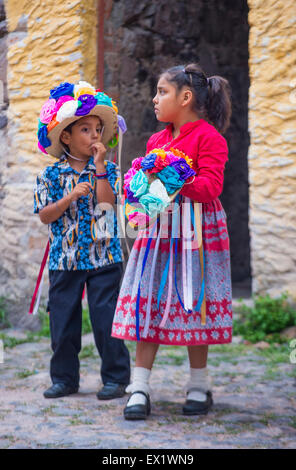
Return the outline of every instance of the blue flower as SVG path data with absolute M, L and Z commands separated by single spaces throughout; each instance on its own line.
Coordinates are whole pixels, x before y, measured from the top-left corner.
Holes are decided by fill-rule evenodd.
M 131 181 L 129 186 L 131 191 L 134 193 L 134 197 L 139 197 L 143 195 L 147 192 L 148 188 L 148 179 L 147 177 L 142 170 L 139 170 L 133 177 Z
M 50 90 L 50 97 L 56 100 L 61 96 L 67 95 L 72 96 L 74 96 L 74 84 L 68 83 L 69 82 L 64 82 L 62 83 L 56 87 Z
M 158 213 L 163 211 L 167 206 L 168 204 L 163 202 L 163 201 L 156 196 L 152 194 L 148 193 L 149 194 L 145 194 L 139 198 L 139 202 L 141 203 L 149 215 L 150 217 L 154 217 L 158 215 Z
M 49 140 L 47 136 L 48 132 L 47 130 L 47 126 L 43 126 L 39 128 L 38 133 L 38 139 L 41 145 L 45 148 L 50 146 L 51 145 L 51 141 Z
M 99 92 L 99 93 L 95 95 L 96 100 L 98 105 L 106 105 L 112 107 L 112 102 L 111 98 L 107 96 L 107 95 L 102 92 Z
M 168 166 L 162 170 L 157 174 L 158 178 L 162 181 L 168 193 L 168 194 L 172 194 L 183 186 L 184 182 L 183 180 L 180 180 L 179 175 L 175 169 L 171 166 Z
M 155 153 L 150 153 L 152 154 L 149 154 L 145 157 L 144 158 L 141 163 L 141 167 L 143 171 L 154 168 L 154 164 L 157 156 Z

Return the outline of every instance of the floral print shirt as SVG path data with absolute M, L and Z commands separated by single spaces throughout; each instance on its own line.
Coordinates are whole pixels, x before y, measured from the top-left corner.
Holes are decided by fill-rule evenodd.
M 98 268 L 122 261 L 122 252 L 119 240 L 116 215 L 113 210 L 101 210 L 96 200 L 96 180 L 95 175 L 96 169 L 92 156 L 81 173 L 79 173 L 71 167 L 65 157 L 53 165 L 45 168 L 37 178 L 34 194 L 34 213 L 39 213 L 44 207 L 61 199 L 74 189 L 75 185 L 82 182 L 89 182 L 92 188 L 88 196 L 82 197 L 71 203 L 67 210 L 55 221 L 48 225 L 50 246 L 49 259 L 49 270 L 89 270 Z M 120 171 L 117 165 L 109 161 L 105 161 L 107 177 L 115 195 L 117 195 L 120 175 Z

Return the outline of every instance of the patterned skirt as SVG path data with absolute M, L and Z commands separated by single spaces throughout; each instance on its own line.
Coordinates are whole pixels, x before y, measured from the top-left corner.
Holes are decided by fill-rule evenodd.
M 170 235 L 166 237 L 159 237 L 157 254 L 153 257 L 157 244 L 156 236 L 149 241 L 149 232 L 144 230 L 139 232 L 131 251 L 122 283 L 114 317 L 112 329 L 112 336 L 120 339 L 151 342 L 159 344 L 176 345 L 204 345 L 230 343 L 232 338 L 232 299 L 229 242 L 225 212 L 218 198 L 210 203 L 202 204 L 202 220 L 203 262 L 201 262 L 199 249 L 192 244 L 191 249 L 192 254 L 191 258 L 192 274 L 190 285 L 192 289 L 192 310 L 184 309 L 184 289 L 188 289 L 184 284 L 184 265 L 182 265 L 182 251 L 185 247 L 182 243 L 182 227 L 181 236 L 175 246 L 173 264 L 173 282 L 169 282 L 168 275 L 163 286 L 163 274 L 168 264 L 168 260 L 172 245 Z M 202 321 L 199 303 L 203 280 L 206 305 L 206 319 Z M 169 220 L 167 234 L 171 234 L 171 220 Z M 169 310 L 166 308 L 168 295 L 170 299 Z M 151 286 L 151 273 L 153 273 L 153 282 Z M 149 251 L 145 250 L 149 243 Z M 143 261 L 145 261 L 145 267 L 143 271 Z M 160 297 L 161 284 L 163 289 Z

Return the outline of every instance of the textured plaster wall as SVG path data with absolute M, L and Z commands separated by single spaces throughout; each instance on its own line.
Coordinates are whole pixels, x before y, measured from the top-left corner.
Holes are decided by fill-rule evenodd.
M 273 295 L 277 295 L 284 290 L 288 290 L 292 296 L 296 299 L 296 128 L 295 124 L 296 106 L 296 6 L 295 0 L 249 0 L 249 22 L 250 26 L 249 47 L 250 86 L 249 97 L 249 127 L 251 142 L 249 150 L 250 212 L 251 256 L 254 292 L 267 292 Z
M 7 28 L 8 95 L 9 101 L 6 152 L 1 153 L 2 187 L 0 237 L 1 266 L 0 271 L 0 295 L 10 298 L 12 321 L 16 318 L 18 323 L 25 323 L 29 321 L 26 314 L 47 240 L 47 227 L 41 224 L 39 217 L 33 214 L 33 188 L 37 173 L 45 166 L 56 161 L 51 157 L 46 157 L 37 150 L 37 121 L 41 106 L 48 97 L 50 89 L 63 81 L 75 82 L 82 79 L 94 82 L 96 74 L 96 2 L 91 0 L 75 1 L 49 0 L 45 2 L 24 0 L 6 0 L 5 5 Z M 43 296 L 46 300 L 46 286 Z

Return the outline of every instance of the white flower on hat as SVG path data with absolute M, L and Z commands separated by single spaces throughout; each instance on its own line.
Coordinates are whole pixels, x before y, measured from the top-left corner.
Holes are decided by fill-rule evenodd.
M 60 108 L 57 113 L 57 114 L 56 118 L 58 122 L 62 122 L 64 119 L 75 116 L 75 114 L 78 108 L 78 102 L 75 100 L 72 100 L 65 102 Z
M 96 90 L 95 89 L 92 85 L 85 81 L 79 81 L 78 84 L 75 84 L 74 89 L 74 97 L 76 100 L 83 94 L 87 94 L 94 95 L 96 94 Z

